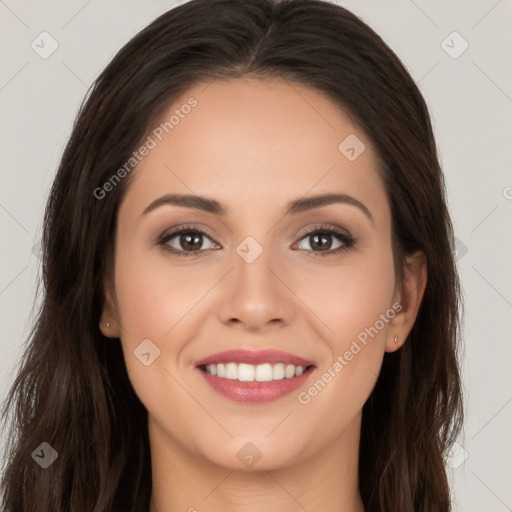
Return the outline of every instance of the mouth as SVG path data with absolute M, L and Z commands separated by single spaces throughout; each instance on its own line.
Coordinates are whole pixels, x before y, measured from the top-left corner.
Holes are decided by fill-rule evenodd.
M 228 362 L 228 363 L 211 364 L 199 366 L 199 369 L 212 376 L 224 379 L 236 380 L 240 382 L 264 382 L 279 381 L 285 379 L 289 379 L 300 376 L 314 368 L 314 364 L 305 366 L 281 363 L 274 364 L 266 363 L 256 365 L 245 363 Z
M 214 391 L 233 401 L 248 403 L 262 403 L 276 400 L 296 390 L 306 382 L 314 371 L 316 367 L 312 362 L 285 352 L 271 350 L 255 351 L 239 349 L 219 353 L 196 362 L 196 368 Z

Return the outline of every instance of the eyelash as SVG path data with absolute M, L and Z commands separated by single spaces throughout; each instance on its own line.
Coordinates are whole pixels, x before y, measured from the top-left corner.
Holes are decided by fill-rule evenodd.
M 316 226 L 301 236 L 301 240 L 313 234 L 323 234 L 332 235 L 338 238 L 343 244 L 339 248 L 328 251 L 307 251 L 311 257 L 322 257 L 337 255 L 349 250 L 356 245 L 357 239 L 353 237 L 346 232 L 339 229 L 323 225 L 321 226 Z M 210 235 L 201 228 L 189 226 L 187 225 L 175 231 L 161 235 L 157 243 L 165 251 L 174 255 L 180 256 L 191 257 L 202 255 L 203 250 L 193 251 L 187 251 L 177 250 L 170 247 L 167 242 L 175 237 L 184 233 L 192 233 L 201 235 L 211 239 Z

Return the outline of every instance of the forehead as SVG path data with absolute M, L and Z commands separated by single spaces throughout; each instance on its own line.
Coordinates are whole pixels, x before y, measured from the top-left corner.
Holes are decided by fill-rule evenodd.
M 150 136 L 153 140 L 152 148 L 136 167 L 122 207 L 129 214 L 140 215 L 149 202 L 166 193 L 177 192 L 210 196 L 240 211 L 255 206 L 280 207 L 292 198 L 335 191 L 355 195 L 365 199 L 377 209 L 385 207 L 385 192 L 377 170 L 372 146 L 365 134 L 342 108 L 322 94 L 299 84 L 277 79 L 261 80 L 243 78 L 234 80 L 197 84 L 171 105 L 152 129 Z

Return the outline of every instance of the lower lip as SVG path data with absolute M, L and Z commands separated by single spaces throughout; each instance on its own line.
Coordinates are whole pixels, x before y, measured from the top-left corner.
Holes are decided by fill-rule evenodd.
M 294 391 L 304 384 L 314 369 L 313 366 L 299 376 L 274 381 L 260 382 L 244 382 L 237 380 L 217 377 L 207 373 L 199 368 L 198 369 L 212 389 L 226 397 L 234 401 L 248 403 L 262 403 L 274 401 Z

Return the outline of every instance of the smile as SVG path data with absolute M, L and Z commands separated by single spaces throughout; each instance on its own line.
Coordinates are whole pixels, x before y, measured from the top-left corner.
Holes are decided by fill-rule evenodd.
M 243 363 L 227 362 L 229 363 L 211 364 L 206 365 L 200 368 L 210 375 L 220 378 L 235 380 L 242 382 L 264 382 L 277 381 L 291 378 L 302 375 L 310 366 L 296 366 L 292 364 L 279 363 L 275 364 L 266 363 L 257 365 Z
M 271 402 L 291 393 L 304 385 L 314 371 L 316 367 L 312 362 L 294 355 L 274 350 L 253 351 L 237 349 L 216 354 L 196 362 L 196 369 L 213 391 L 233 401 L 253 404 Z
M 253 350 L 239 348 L 214 354 L 195 362 L 195 368 L 213 391 L 222 396 L 236 402 L 253 403 L 263 403 L 276 400 L 296 390 L 306 382 L 316 367 L 314 363 L 297 355 L 273 349 Z

